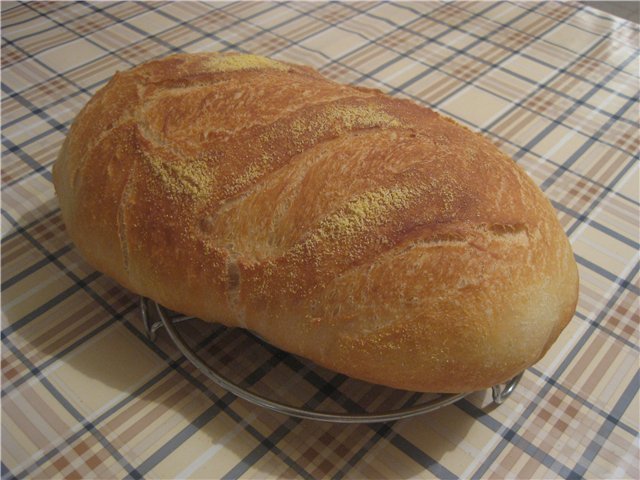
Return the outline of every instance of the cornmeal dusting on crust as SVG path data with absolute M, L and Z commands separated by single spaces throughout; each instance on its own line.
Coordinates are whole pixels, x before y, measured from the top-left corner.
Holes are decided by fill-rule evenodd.
M 268 170 L 273 159 L 270 154 L 264 153 L 259 161 L 251 163 L 243 173 L 237 176 L 231 184 L 225 187 L 225 194 L 230 195 L 237 193 L 240 190 L 265 174 Z
M 254 69 L 265 69 L 286 70 L 289 68 L 286 64 L 261 56 L 250 54 L 231 54 L 227 55 L 214 56 L 203 64 L 208 69 L 217 72 L 227 72 Z
M 356 197 L 347 203 L 343 209 L 330 215 L 321 221 L 318 231 L 314 233 L 310 239 L 314 244 L 328 238 L 336 240 L 352 236 L 366 229 L 382 224 L 390 218 L 391 212 L 407 208 L 411 200 L 420 194 L 420 189 L 412 189 L 404 187 L 384 188 L 374 191 L 370 191 Z
M 330 131 L 335 131 L 338 135 L 354 129 L 363 128 L 386 127 L 401 127 L 400 121 L 384 111 L 371 105 L 361 106 L 340 106 L 332 105 L 325 110 L 317 114 L 315 118 L 294 121 L 291 126 L 291 131 L 294 143 L 298 144 L 310 138 L 314 140 L 325 135 Z
M 332 107 L 326 112 L 327 121 L 332 122 L 338 120 L 342 120 L 347 129 L 369 127 L 398 127 L 401 125 L 398 119 L 381 110 L 370 105 L 365 106 L 356 106 L 350 107 L 338 106 Z
M 151 168 L 152 173 L 160 182 L 163 187 L 174 197 L 181 196 L 185 196 L 194 199 L 206 199 L 210 194 L 214 180 L 210 167 L 205 161 L 193 159 L 185 163 L 176 161 L 172 162 L 163 161 L 156 157 L 147 157 L 146 159 Z

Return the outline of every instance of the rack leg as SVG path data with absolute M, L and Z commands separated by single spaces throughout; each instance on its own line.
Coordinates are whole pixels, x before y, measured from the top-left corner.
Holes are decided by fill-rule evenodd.
M 149 300 L 145 297 L 140 297 L 139 302 L 141 316 L 146 335 L 153 342 L 155 342 L 157 335 L 157 330 L 164 327 L 162 321 L 153 319 L 152 309 L 149 308 Z M 193 319 L 193 317 L 182 315 L 175 315 L 169 318 L 173 324 Z
M 497 405 L 502 404 L 512 393 L 522 377 L 524 372 L 522 372 L 511 379 L 504 384 L 496 385 L 492 387 L 492 392 L 493 402 Z
M 155 342 L 157 335 L 157 329 L 163 325 L 159 321 L 153 322 L 151 318 L 147 302 L 149 301 L 144 297 L 140 297 L 139 304 L 140 308 L 140 312 L 147 337 L 153 342 Z

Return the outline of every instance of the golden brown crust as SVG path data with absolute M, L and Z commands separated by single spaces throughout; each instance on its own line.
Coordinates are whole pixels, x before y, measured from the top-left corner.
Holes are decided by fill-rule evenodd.
M 250 55 L 174 55 L 118 74 L 80 112 L 70 131 L 54 169 L 54 181 L 69 234 L 90 263 L 131 290 L 178 311 L 225 324 L 250 328 L 277 346 L 354 377 L 409 390 L 452 392 L 476 390 L 505 380 L 540 359 L 573 315 L 577 296 L 577 269 L 570 247 L 551 206 L 525 173 L 486 139 L 428 109 L 371 90 L 335 84 L 311 69 Z

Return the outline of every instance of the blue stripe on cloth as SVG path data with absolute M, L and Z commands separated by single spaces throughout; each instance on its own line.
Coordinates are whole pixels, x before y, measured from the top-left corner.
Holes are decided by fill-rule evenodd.
M 73 244 L 67 244 L 51 254 L 51 255 L 43 258 L 20 271 L 13 276 L 7 279 L 3 279 L 0 289 L 3 291 L 11 287 L 17 283 L 31 275 L 40 269 L 46 266 L 54 259 L 59 259 L 73 249 Z
M 381 440 L 388 438 L 393 432 L 391 427 L 392 423 L 388 424 L 382 423 L 383 424 L 371 425 L 371 429 L 374 430 L 375 435 L 374 435 L 365 442 L 356 453 L 346 460 L 342 467 L 332 476 L 332 480 L 342 480 L 355 465 Z
M 597 329 L 600 330 L 626 346 L 627 347 L 640 353 L 640 347 L 636 343 L 621 335 L 612 331 L 610 328 L 603 326 L 603 325 L 592 320 L 581 312 L 577 311 L 575 314 L 575 316 L 584 321 L 592 325 Z
M 227 393 L 185 427 L 151 455 L 135 469 L 130 468 L 126 477 L 137 480 L 145 478 L 149 471 L 157 465 L 175 450 L 220 413 L 227 410 L 230 403 L 234 401 L 235 397 L 231 394 Z
M 551 383 L 553 387 L 554 387 L 566 395 L 577 401 L 582 405 L 595 412 L 605 420 L 612 423 L 621 428 L 630 434 L 637 437 L 640 433 L 637 429 L 627 424 L 619 417 L 615 417 L 610 413 L 603 410 L 588 400 L 577 394 L 554 379 L 549 377 L 534 366 L 529 368 L 528 371 L 530 371 L 545 381 Z
M 618 184 L 631 169 L 638 164 L 639 155 L 635 155 L 626 165 L 611 181 L 609 185 L 609 189 L 601 192 L 591 204 L 584 211 L 583 215 L 587 218 L 607 196 L 614 186 Z M 579 223 L 577 222 L 570 227 L 567 232 L 569 236 L 579 227 Z M 637 222 L 635 227 L 638 227 Z
M 556 380 L 562 375 L 571 364 L 585 345 L 595 329 L 594 325 L 589 325 L 586 330 L 560 364 L 551 377 Z M 483 478 L 488 470 L 509 442 L 509 439 L 503 437 L 498 444 L 476 471 L 472 478 L 476 479 Z M 618 284 L 618 288 L 602 309 L 595 320 L 596 323 L 600 323 L 609 310 L 613 307 L 619 298 L 626 289 Z M 539 405 L 540 401 L 534 401 L 527 406 L 520 417 L 511 429 L 515 434 L 531 416 L 535 410 Z M 548 380 L 536 395 L 539 400 L 544 399 L 553 386 Z M 636 265 L 627 277 L 627 282 L 637 274 L 639 266 Z
M 3 480 L 13 480 L 17 478 L 6 466 L 4 462 L 0 461 L 0 478 Z
M 566 477 L 571 471 L 571 469 L 547 455 L 547 453 L 537 447 L 520 435 L 513 429 L 499 422 L 466 399 L 464 399 L 454 404 L 460 409 L 512 444 L 520 449 L 531 457 L 536 459 L 550 470 L 562 478 Z M 481 478 L 476 474 L 471 478 Z
M 574 468 L 574 471 L 578 478 L 583 478 L 595 458 L 617 425 L 617 422 L 606 419 L 583 453 L 582 456 Z M 611 412 L 611 416 L 615 419 L 622 417 L 635 397 L 640 387 L 640 382 L 637 370 L 636 373 L 616 403 Z
M 71 84 L 80 91 L 78 93 L 84 93 L 89 96 L 92 94 L 84 88 L 70 81 L 66 78 L 64 73 L 55 72 L 52 68 L 43 62 L 36 56 L 30 54 L 20 46 L 9 40 L 3 37 L 3 40 L 28 58 L 33 60 L 38 65 L 52 74 L 52 76 L 43 81 L 38 84 L 34 84 L 29 88 L 39 87 L 54 80 L 59 78 Z M 7 95 L 4 100 L 14 97 Z M 78 68 L 82 68 L 85 64 L 75 67 Z M 109 56 L 104 54 L 101 58 Z M 76 70 L 74 68 L 69 71 Z
M 182 356 L 173 362 L 165 353 L 161 351 L 163 359 L 170 365 L 125 398 L 93 420 L 93 424 L 97 426 L 125 407 L 134 400 L 141 396 L 149 389 L 171 372 L 176 372 L 208 397 L 214 401 L 220 400 L 213 391 L 187 372 L 180 364 L 186 363 L 186 358 Z M 73 434 L 41 457 L 34 463 L 18 474 L 18 478 L 25 477 L 59 453 L 61 448 L 76 441 L 85 432 L 81 431 Z M 276 448 L 277 452 L 292 469 L 304 476 L 305 470 L 285 453 Z M 195 347 L 196 351 L 207 348 L 206 347 L 225 328 L 219 327 Z M 247 424 L 246 431 L 259 441 L 263 441 L 265 437 L 253 427 Z M 229 408 L 224 412 L 237 422 L 243 420 Z M 140 472 L 136 469 L 130 472 L 130 476 L 138 476 Z M 234 398 L 230 398 L 229 405 Z M 87 335 L 86 339 L 92 335 Z
M 599 130 L 589 137 L 587 141 L 582 144 L 563 164 L 564 169 L 559 168 L 541 184 L 541 189 L 545 191 L 569 168 L 598 140 L 601 138 L 604 133 L 608 131 L 615 122 L 615 117 L 623 114 L 638 103 L 638 97 L 627 101 L 613 116 L 608 119 L 607 123 L 601 126 Z M 575 111 L 572 105 L 561 117 L 561 118 L 569 115 Z M 595 88 L 585 95 L 594 94 L 598 91 Z M 631 57 L 624 63 L 627 65 L 635 58 Z M 543 135 L 544 129 L 538 136 Z
M 59 207 L 51 209 L 41 216 L 31 221 L 27 224 L 21 227 L 21 229 L 14 229 L 7 233 L 3 232 L 4 235 L 1 242 L 4 249 L 6 243 L 15 238 L 22 235 L 21 232 L 23 231 L 27 231 L 31 229 L 44 221 L 48 220 L 52 216 L 60 213 Z
M 449 26 L 449 28 L 432 37 L 427 37 L 424 42 L 416 45 L 402 54 L 401 57 L 408 58 L 414 53 L 428 45 L 431 41 L 436 40 L 451 32 L 454 26 Z M 373 76 L 379 73 L 397 62 L 400 58 L 395 58 L 390 60 L 377 67 L 358 78 L 355 83 L 359 83 L 368 78 L 373 78 Z M 460 27 L 470 22 L 481 15 L 490 11 L 497 7 L 498 3 L 491 3 L 489 6 L 480 11 L 475 13 L 459 23 L 457 26 Z M 430 72 L 434 70 L 434 67 L 428 66 Z M 448 58 L 451 59 L 456 55 L 454 54 Z M 443 64 L 443 62 L 439 62 L 439 64 Z M 426 75 L 427 72 L 423 73 Z
M 36 365 L 38 371 L 37 375 L 44 375 L 44 371 L 51 365 L 59 361 L 74 350 L 89 340 L 108 328 L 120 319 L 112 317 L 100 325 L 49 358 L 41 363 Z M 10 393 L 24 383 L 32 378 L 32 373 L 30 372 L 17 379 L 6 382 L 2 387 L 1 397 Z M 122 317 L 138 308 L 137 304 L 133 303 L 120 312 Z
M 255 465 L 258 461 L 283 439 L 301 420 L 294 418 L 288 418 L 276 429 L 265 440 L 261 442 L 238 463 L 230 470 L 221 477 L 221 480 L 228 480 L 241 478 L 251 466 Z M 304 478 L 310 479 L 315 478 L 307 473 Z
M 542 59 L 531 55 L 518 49 L 517 50 L 501 43 L 487 38 L 485 42 L 500 49 L 509 51 L 531 61 L 554 70 L 558 70 L 557 66 Z M 628 100 L 631 97 L 624 93 L 599 84 L 599 83 L 569 71 L 565 67 L 558 69 L 563 73 L 582 82 L 592 85 L 597 85 L 604 90 L 615 95 Z M 459 31 L 464 34 L 475 38 L 481 38 L 483 37 L 472 31 L 462 29 L 457 26 L 451 26 L 454 30 Z M 556 92 L 571 101 L 579 101 L 565 92 L 563 92 L 553 89 L 554 93 Z M 572 56 L 576 56 L 581 59 L 585 59 L 594 60 L 583 53 L 571 52 Z M 393 4 L 398 8 L 414 11 L 411 7 L 406 4 Z M 430 20 L 446 26 L 450 26 L 448 23 L 436 18 L 429 18 Z M 529 32 L 509 27 L 515 31 L 521 32 L 528 36 L 532 36 Z M 459 51 L 472 58 L 476 57 L 465 51 L 467 49 L 462 49 Z M 415 35 L 422 36 L 420 32 L 409 31 Z M 619 70 L 619 67 L 607 64 L 611 68 Z M 531 11 L 535 11 L 540 6 L 535 6 Z M 596 60 L 600 63 L 607 63 L 601 60 Z M 510 70 L 509 74 L 514 74 Z
M 99 443 L 103 446 L 122 467 L 129 471 L 133 468 L 118 450 L 108 441 L 104 435 L 73 406 L 65 396 L 60 393 L 46 377 L 40 375 L 36 368 L 22 353 L 19 349 L 12 344 L 9 340 L 5 339 L 4 344 L 24 365 L 31 370 L 45 388 L 58 402 L 78 423 L 84 430 L 94 436 Z
M 198 417 L 151 454 L 145 461 L 141 463 L 135 471 L 130 472 L 129 477 L 136 479 L 143 478 L 145 474 L 161 462 L 168 454 L 176 449 L 190 438 L 203 426 L 216 417 L 219 413 L 223 412 L 229 414 L 229 406 L 237 397 L 230 393 L 226 393 L 223 397 L 218 400 Z M 244 379 L 242 383 L 245 388 L 249 387 L 257 382 L 281 362 L 283 356 L 272 356 L 268 363 L 261 368 L 260 374 L 251 374 Z M 268 437 L 261 439 L 258 448 L 262 445 L 270 444 L 274 447 L 278 441 L 274 441 L 277 430 Z M 290 466 L 307 478 L 308 475 L 301 466 L 290 460 Z
M 35 15 L 32 17 L 9 24 L 2 23 L 2 29 L 6 32 L 11 30 L 11 28 L 20 25 L 24 25 L 24 24 L 34 20 L 39 16 Z M 55 12 L 61 11 L 73 5 L 73 2 L 60 2 L 61 6 L 53 10 L 46 12 L 49 14 Z M 24 2 L 20 2 L 17 6 L 6 9 L 2 8 L 2 13 L 6 18 L 6 14 L 17 8 L 24 8 Z
M 11 38 L 11 42 L 18 42 L 41 35 L 48 32 L 56 30 L 58 28 L 58 24 L 47 28 L 41 29 Z M 74 17 L 73 22 L 77 22 L 95 14 L 94 10 L 87 13 Z M 109 27 L 108 23 L 102 27 L 93 29 L 92 34 Z M 117 2 L 107 6 L 106 9 L 118 6 Z M 72 3 L 66 3 L 65 7 L 55 11 L 60 11 L 72 5 Z M 86 2 L 82 1 L 75 4 L 86 5 Z M 82 37 L 82 34 L 74 31 L 72 32 L 81 37 Z M 44 16 L 49 20 L 49 12 Z M 37 12 L 38 15 L 42 15 L 41 12 Z M 153 8 L 160 8 L 157 6 Z M 16 64 L 11 64 L 12 66 Z
M 421 450 L 401 436 L 396 434 L 390 438 L 390 443 L 396 447 L 410 458 L 434 475 L 439 479 L 456 479 L 459 478 L 443 465 L 423 451 Z
M 626 236 L 598 222 L 563 205 L 556 201 L 552 200 L 551 202 L 555 209 L 569 215 L 577 220 L 566 232 L 569 237 L 577 227 L 586 223 L 591 227 L 607 235 L 612 238 L 617 240 L 637 250 L 640 248 L 640 244 L 634 239 L 629 238 Z
M 494 70 L 499 70 L 527 83 L 538 86 L 539 82 L 519 73 L 505 68 L 500 65 L 503 61 L 497 63 L 489 61 L 479 56 L 472 54 L 470 47 L 458 48 L 441 41 L 436 37 L 427 37 L 420 32 L 410 28 L 406 25 L 398 25 L 396 31 L 399 29 L 426 40 L 430 43 L 434 43 L 443 48 L 450 50 L 459 56 L 464 56 L 476 62 L 487 66 Z M 464 33 L 501 48 L 550 68 L 571 76 L 578 76 L 564 68 L 558 69 L 558 67 L 551 64 L 546 64 L 543 60 L 534 58 L 520 50 L 516 50 L 504 45 L 500 45 L 489 38 L 484 38 L 472 32 Z M 511 99 L 495 91 L 491 91 L 481 85 L 477 85 L 475 79 L 469 80 L 460 79 L 448 72 L 437 69 L 444 75 L 455 79 L 465 85 L 472 85 L 497 97 L 510 101 Z M 544 88 L 554 94 L 573 102 L 578 100 L 564 92 L 549 86 L 545 81 Z M 379 41 L 392 33 L 386 33 L 379 38 L 370 40 L 370 43 L 375 43 L 399 55 L 403 55 L 403 53 Z M 365 16 L 394 25 L 391 21 L 383 17 L 367 12 L 361 12 Z M 437 18 L 426 17 L 433 22 L 462 31 L 458 26 L 452 26 Z M 410 57 L 412 61 L 429 68 L 433 67 L 418 58 Z M 522 106 L 526 111 L 532 111 L 543 118 L 552 119 L 542 112 L 537 112 L 530 108 Z M 586 103 L 583 105 L 591 110 L 597 110 L 596 106 Z M 635 125 L 634 121 L 621 117 L 622 122 Z M 627 95 L 611 90 L 611 93 L 629 99 Z M 347 5 L 353 9 L 359 11 L 353 5 Z M 397 87 L 397 92 L 402 91 L 402 87 Z M 536 41 L 540 35 L 532 36 Z M 580 58 L 586 57 L 583 53 Z M 347 55 L 352 55 L 350 51 Z
M 14 321 L 2 330 L 0 334 L 3 342 L 9 336 L 32 321 L 62 302 L 77 292 L 83 289 L 92 282 L 101 276 L 100 272 L 94 271 L 85 277 L 75 282 L 70 286 L 23 316 L 19 319 Z
M 59 261 L 60 260 L 52 256 L 50 252 L 30 234 L 14 219 L 4 210 L 2 210 L 2 215 L 16 230 L 20 231 L 21 235 L 37 250 L 43 255 L 52 259 L 50 263 L 54 265 L 70 279 L 74 282 L 71 288 L 76 286 L 88 293 L 94 300 L 104 307 L 106 311 L 112 315 L 120 317 L 110 304 L 89 287 L 89 284 L 99 276 L 99 272 L 93 272 L 83 279 L 80 278 Z M 38 316 L 33 313 L 29 314 L 29 320 L 22 319 L 3 329 L 2 334 L 3 338 L 27 324 Z
M 51 173 L 48 168 L 40 164 L 6 137 L 2 136 L 2 144 L 7 147 L 8 151 L 16 155 L 31 169 L 34 174 L 39 174 L 48 181 L 52 183 L 52 178 Z M 10 183 L 3 184 L 2 191 L 19 181 L 18 179 Z
M 592 271 L 600 275 L 610 281 L 620 285 L 624 288 L 630 291 L 636 295 L 640 295 L 640 287 L 634 284 L 632 280 L 623 279 L 614 274 L 602 267 L 579 255 L 575 254 L 575 256 L 577 263 L 588 268 Z
M 324 399 L 331 399 L 339 405 L 351 412 L 361 412 L 365 409 L 340 391 L 340 386 L 348 378 L 340 374 L 334 375 L 328 382 L 314 371 L 308 369 L 295 357 L 291 355 L 285 355 L 284 362 L 296 375 L 300 375 L 316 389 L 317 394 L 323 394 Z M 384 424 L 369 424 L 368 427 L 375 435 L 366 442 L 371 448 L 382 439 L 399 437 L 400 441 L 395 446 L 409 457 L 418 448 L 395 431 L 388 435 L 379 434 L 384 431 Z M 342 469 L 335 474 L 340 477 L 345 476 L 348 472 L 365 453 L 362 448 L 353 457 L 353 462 L 344 465 Z M 242 474 L 250 467 L 251 463 L 247 460 L 237 465 L 230 476 L 231 479 Z M 414 404 L 423 394 L 413 394 L 401 407 L 407 407 Z M 264 342 L 264 347 L 274 352 L 279 352 L 276 348 Z M 413 458 L 417 463 L 422 464 L 426 458 Z M 257 451 L 252 457 L 260 458 Z M 300 422 L 296 420 L 295 425 Z M 312 399 L 315 405 L 316 400 Z

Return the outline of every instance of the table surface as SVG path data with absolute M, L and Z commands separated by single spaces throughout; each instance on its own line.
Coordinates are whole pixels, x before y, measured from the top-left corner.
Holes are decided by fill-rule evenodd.
M 2 5 L 2 478 L 53 477 L 137 478 L 272 477 L 338 478 L 481 477 L 543 478 L 547 477 L 638 478 L 638 274 L 639 26 L 574 3 L 125 3 L 35 3 Z M 116 71 L 173 52 L 242 50 L 313 66 L 335 80 L 378 88 L 436 109 L 485 134 L 523 166 L 551 200 L 572 243 L 580 269 L 581 293 L 576 315 L 545 358 L 526 372 L 516 392 L 500 407 L 490 408 L 487 393 L 477 393 L 454 405 L 414 419 L 375 425 L 339 425 L 296 420 L 258 408 L 229 395 L 195 371 L 162 334 L 156 344 L 145 338 L 135 297 L 85 263 L 67 238 L 51 182 L 51 166 L 72 119 L 83 105 Z M 309 394 L 327 400 L 313 385 L 307 385 Z

